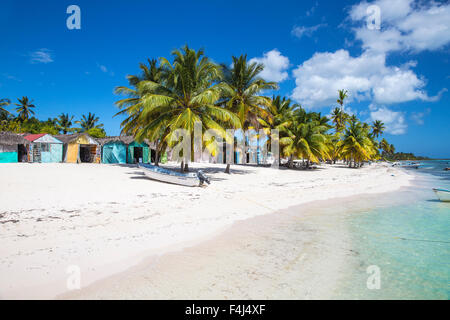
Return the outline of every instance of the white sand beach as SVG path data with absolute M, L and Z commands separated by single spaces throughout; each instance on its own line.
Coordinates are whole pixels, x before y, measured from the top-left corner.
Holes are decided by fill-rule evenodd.
M 342 257 L 330 251 L 329 256 L 334 262 L 325 265 L 322 260 L 315 258 L 321 244 L 346 245 L 345 230 L 329 227 L 333 222 L 310 214 L 305 210 L 301 241 L 288 265 L 306 265 L 304 272 L 294 280 L 305 284 L 305 290 L 294 294 L 282 291 L 282 282 L 293 281 L 292 273 L 286 272 L 285 279 L 272 279 L 273 288 L 269 290 L 266 282 L 259 287 L 238 287 L 239 276 L 231 277 L 226 269 L 217 270 L 217 274 L 203 274 L 197 265 L 202 264 L 226 262 L 229 241 L 242 248 L 242 260 L 227 262 L 235 266 L 234 272 L 248 277 L 253 263 L 245 258 L 246 248 L 252 245 L 252 234 L 240 235 L 239 230 L 250 223 L 258 224 L 258 233 L 266 232 L 268 238 L 277 236 L 270 231 L 272 214 L 282 216 L 289 213 L 281 210 L 307 203 L 313 206 L 313 201 L 353 196 L 358 194 L 388 192 L 410 184 L 413 177 L 403 171 L 384 164 L 375 164 L 358 169 L 350 169 L 340 165 L 324 165 L 315 170 L 293 170 L 233 165 L 231 175 L 223 173 L 224 165 L 196 163 L 189 165 L 194 169 L 202 168 L 212 179 L 211 186 L 192 188 L 162 183 L 147 179 L 137 167 L 131 166 L 88 164 L 39 164 L 18 163 L 0 165 L 0 298 L 143 298 L 300 298 L 312 298 L 323 297 L 333 283 L 334 275 L 342 266 Z M 67 292 L 68 266 L 80 267 L 82 289 Z M 267 256 L 261 243 L 261 274 L 269 263 L 276 264 L 283 256 Z M 190 277 L 177 273 L 181 251 L 188 254 L 183 256 L 186 271 Z M 226 287 L 211 287 L 212 280 L 226 276 Z M 312 220 L 316 227 L 323 224 L 325 232 L 308 232 L 308 224 Z M 227 237 L 220 237 L 223 230 L 228 230 Z M 241 220 L 247 220 L 239 225 L 231 225 Z M 179 167 L 174 163 L 165 167 Z M 278 251 L 284 252 L 281 243 Z M 320 272 L 321 277 L 313 277 Z

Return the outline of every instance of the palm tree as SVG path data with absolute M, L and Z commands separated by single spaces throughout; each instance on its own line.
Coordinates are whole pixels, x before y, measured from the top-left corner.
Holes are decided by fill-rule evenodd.
M 247 59 L 247 55 L 242 55 L 239 57 L 232 56 L 233 62 L 231 68 L 223 63 L 222 66 L 224 76 L 224 80 L 227 86 L 226 93 L 222 102 L 227 109 L 237 114 L 240 120 L 242 129 L 253 129 L 257 130 L 260 126 L 257 118 L 266 118 L 270 116 L 265 107 L 269 107 L 271 102 L 270 98 L 260 94 L 265 90 L 278 89 L 276 82 L 268 82 L 262 79 L 259 75 L 264 70 L 264 65 L 257 62 L 249 63 Z M 225 172 L 229 172 L 229 163 Z
M 23 99 L 17 99 L 19 103 L 14 104 L 19 107 L 15 108 L 18 113 L 18 118 L 22 121 L 29 119 L 30 115 L 34 115 L 36 113 L 31 109 L 36 107 L 31 103 L 34 101 L 27 99 L 29 98 L 25 96 L 21 98 Z
M 74 117 L 75 116 L 69 116 L 69 114 L 67 114 L 61 113 L 56 120 L 56 128 L 64 134 L 64 135 L 68 133 L 68 132 L 72 132 L 74 130 L 70 127 L 72 126 L 72 121 Z
M 103 124 L 97 124 L 98 121 L 99 123 L 99 117 L 96 117 L 94 113 L 89 112 L 88 116 L 84 115 L 83 114 L 81 120 L 74 122 L 81 125 L 80 126 L 81 132 L 86 132 L 91 129 L 94 128 L 103 128 Z
M 186 129 L 193 139 L 194 124 L 199 121 L 202 125 L 202 130 L 211 129 L 228 141 L 233 138 L 226 135 L 226 130 L 220 123 L 227 123 L 236 128 L 240 127 L 240 122 L 238 117 L 230 111 L 216 104 L 226 89 L 223 83 L 220 83 L 221 75 L 220 67 L 204 56 L 204 50 L 195 51 L 186 45 L 180 50 L 173 50 L 174 62 L 170 63 L 166 58 L 160 58 L 162 73 L 160 82 L 145 80 L 138 82 L 133 98 L 134 108 L 126 103 L 122 105 L 128 109 L 127 113 L 135 115 L 137 124 L 136 138 L 141 140 L 145 137 L 153 141 L 159 138 L 170 146 L 175 145 L 177 139 L 175 133 L 176 129 Z M 205 144 L 211 151 L 217 146 L 209 141 Z M 191 162 L 193 159 L 193 144 L 191 140 Z M 185 170 L 184 159 L 181 163 L 181 171 Z M 119 106 L 123 103 L 118 102 Z
M 383 122 L 379 120 L 374 120 L 372 124 L 372 134 L 377 138 L 381 135 L 382 135 L 385 129 L 384 123 Z
M 288 137 L 288 129 L 293 121 L 294 113 L 295 109 L 299 108 L 300 106 L 296 104 L 291 104 L 291 100 L 284 97 L 278 96 L 273 96 L 271 103 L 266 110 L 269 114 L 265 118 L 259 117 L 258 120 L 259 124 L 263 127 L 266 135 L 270 135 L 273 128 L 279 131 L 279 138 Z M 266 143 L 269 144 L 269 139 Z M 279 160 L 280 153 L 278 157 Z
M 390 144 L 389 149 L 390 154 L 393 155 L 395 154 L 395 146 L 392 144 Z
M 360 164 L 365 160 L 371 159 L 376 153 L 374 146 L 370 138 L 368 137 L 367 130 L 364 129 L 361 123 L 357 122 L 352 122 L 347 129 L 344 135 L 343 139 L 340 143 L 341 151 L 342 155 L 349 161 L 349 166 L 351 167 L 353 162 L 355 168 L 358 162 Z
M 336 132 L 341 133 L 345 128 L 349 118 L 348 114 L 344 112 L 338 107 L 337 107 L 332 111 L 331 118 L 331 119 L 334 124 Z
M 267 117 L 269 112 L 263 107 L 269 107 L 271 102 L 270 98 L 260 95 L 262 91 L 279 88 L 275 82 L 267 82 L 258 76 L 264 70 L 264 65 L 256 62 L 248 63 L 246 54 L 239 57 L 232 56 L 233 63 L 231 68 L 225 65 L 222 65 L 225 83 L 227 84 L 225 103 L 228 109 L 234 112 L 238 115 L 241 122 L 241 126 L 245 129 L 252 127 L 259 128 L 258 117 Z
M 386 139 L 384 138 L 383 138 L 380 143 L 380 145 L 379 145 L 382 151 L 382 153 L 384 156 L 390 154 L 390 145 Z
M 354 114 L 350 116 L 348 120 L 348 121 L 350 124 L 355 123 L 359 121 L 356 115 Z
M 147 59 L 148 62 L 148 66 L 141 62 L 139 66 L 141 70 L 141 75 L 131 75 L 127 76 L 129 84 L 133 88 L 129 88 L 124 86 L 120 86 L 115 89 L 115 94 L 123 94 L 129 97 L 118 101 L 115 103 L 121 110 L 115 116 L 123 114 L 128 116 L 121 122 L 121 133 L 135 136 L 142 127 L 139 123 L 139 117 L 142 112 L 143 106 L 140 99 L 141 97 L 138 88 L 139 83 L 142 81 L 149 81 L 161 84 L 162 78 L 162 69 L 159 65 L 156 59 Z M 155 165 L 159 166 L 159 154 L 166 148 L 167 144 L 159 138 L 156 138 L 156 144 Z M 163 133 L 161 128 L 160 137 L 161 137 Z
M 307 167 L 309 167 L 310 161 L 319 162 L 321 158 L 324 158 L 328 157 L 328 153 L 327 138 L 325 132 L 328 130 L 327 126 L 319 124 L 317 120 L 314 120 L 312 115 L 307 113 L 303 108 L 295 109 L 294 121 L 288 130 L 288 136 L 280 139 L 280 143 L 283 147 L 283 154 L 290 157 L 290 167 L 292 167 L 294 157 L 305 159 L 307 160 Z
M 9 114 L 9 111 L 4 108 L 5 107 L 9 105 L 10 105 L 11 101 L 8 99 L 0 99 L 0 113 L 4 113 Z
M 343 110 L 344 100 L 348 97 L 347 90 L 341 89 L 342 90 L 338 90 L 338 97 L 337 102 L 340 106 L 340 117 L 341 115 L 340 123 L 343 124 L 345 123 L 343 117 L 342 119 L 344 111 Z

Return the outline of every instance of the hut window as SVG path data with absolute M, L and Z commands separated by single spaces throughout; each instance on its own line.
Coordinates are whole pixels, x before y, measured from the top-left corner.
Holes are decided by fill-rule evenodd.
M 49 144 L 47 143 L 42 143 L 41 146 L 41 152 L 49 152 Z

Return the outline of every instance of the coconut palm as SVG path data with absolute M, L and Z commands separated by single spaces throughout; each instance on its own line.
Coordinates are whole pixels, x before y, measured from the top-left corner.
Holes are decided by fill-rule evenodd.
M 287 137 L 280 138 L 280 144 L 283 148 L 283 154 L 290 158 L 290 167 L 292 167 L 292 161 L 294 157 L 308 160 L 307 161 L 307 165 L 309 168 L 310 161 L 319 162 L 321 158 L 328 158 L 328 153 L 327 138 L 325 134 L 327 127 L 319 124 L 315 119 L 302 108 L 298 108 L 295 112 L 294 118 L 291 126 L 289 127 Z
M 31 103 L 34 102 L 27 97 L 25 96 L 21 98 L 23 99 L 17 99 L 19 103 L 14 104 L 19 107 L 15 108 L 18 113 L 18 118 L 22 121 L 24 121 L 30 118 L 30 115 L 34 115 L 36 113 L 31 109 L 36 107 Z
M 88 116 L 84 115 L 83 114 L 81 120 L 75 122 L 75 123 L 80 124 L 80 130 L 81 132 L 85 132 L 91 129 L 96 128 L 103 128 L 103 124 L 97 124 L 99 121 L 99 117 L 96 117 L 94 113 L 89 112 Z
M 381 135 L 382 135 L 385 129 L 384 123 L 383 122 L 379 120 L 374 120 L 372 124 L 372 134 L 377 138 Z
M 361 164 L 364 160 L 368 160 L 375 156 L 376 152 L 372 140 L 368 137 L 368 133 L 367 131 L 360 122 L 352 122 L 346 130 L 343 136 L 343 139 L 339 142 L 339 146 L 343 157 L 348 160 L 350 168 L 352 165 L 357 168 L 357 164 Z
M 260 126 L 258 118 L 267 119 L 271 115 L 265 108 L 270 106 L 271 102 L 270 98 L 260 94 L 265 90 L 269 90 L 279 88 L 275 82 L 267 82 L 259 76 L 264 68 L 263 64 L 254 62 L 250 64 L 247 59 L 247 55 L 242 55 L 239 57 L 232 56 L 233 61 L 231 67 L 224 64 L 222 66 L 224 76 L 224 80 L 226 84 L 226 93 L 221 102 L 231 111 L 237 114 L 241 122 L 241 127 L 245 129 L 254 129 L 258 130 Z M 229 165 L 227 165 L 226 172 L 229 170 Z
M 395 154 L 395 146 L 392 144 L 390 144 L 389 149 L 390 154 L 393 155 Z
M 350 124 L 355 123 L 359 121 L 356 115 L 354 114 L 350 116 L 348 120 L 348 121 Z M 363 126 L 365 125 L 363 124 L 362 124 Z
M 332 111 L 331 115 L 331 119 L 335 127 L 336 132 L 343 132 L 343 131 L 345 128 L 349 118 L 348 114 L 344 112 L 338 107 L 337 107 Z
M 10 105 L 11 101 L 8 99 L 0 99 L 0 113 L 4 113 L 9 114 L 9 111 L 4 108 L 9 105 Z
M 272 129 L 278 130 L 279 134 L 279 138 L 288 137 L 287 131 L 289 127 L 292 123 L 293 118 L 295 109 L 299 108 L 300 106 L 296 104 L 291 104 L 291 100 L 284 97 L 278 96 L 273 96 L 270 105 L 265 109 L 269 113 L 265 118 L 259 117 L 258 121 L 260 125 L 264 130 L 265 134 L 269 136 Z M 268 139 L 267 144 L 270 145 Z M 277 159 L 279 159 L 280 154 L 279 154 Z
M 343 89 L 339 90 L 338 91 L 338 97 L 337 102 L 340 106 L 340 117 L 341 115 L 340 123 L 343 124 L 345 123 L 343 118 L 344 114 L 344 110 L 343 108 L 345 100 L 348 96 L 348 91 Z
M 159 138 L 171 147 L 177 142 L 176 129 L 186 129 L 193 139 L 194 123 L 201 122 L 202 130 L 211 129 L 228 141 L 233 138 L 226 135 L 226 130 L 220 123 L 227 123 L 233 127 L 240 127 L 240 122 L 238 117 L 230 111 L 216 104 L 226 89 L 223 83 L 220 83 L 221 75 L 220 67 L 204 56 L 204 50 L 195 51 L 186 45 L 180 50 L 175 50 L 171 53 L 174 57 L 173 64 L 165 58 L 160 58 L 162 73 L 160 82 L 146 80 L 140 81 L 137 85 L 134 98 L 138 100 L 134 107 L 128 106 L 130 114 L 136 114 L 136 120 L 139 125 L 136 134 L 137 139 L 147 138 L 153 141 Z M 217 145 L 209 140 L 205 145 L 213 152 Z M 191 152 L 191 160 L 193 160 L 193 152 Z M 183 160 L 181 166 L 183 171 Z
M 141 75 L 131 75 L 127 76 L 130 87 L 120 86 L 115 89 L 115 94 L 120 94 L 127 95 L 127 98 L 117 101 L 116 104 L 121 110 L 115 116 L 123 114 L 127 116 L 121 123 L 121 133 L 135 136 L 142 126 L 139 122 L 139 116 L 141 115 L 143 108 L 141 101 L 141 92 L 139 92 L 138 86 L 141 81 L 149 81 L 157 83 L 162 83 L 162 69 L 156 59 L 147 59 L 148 63 L 148 66 L 141 62 L 139 66 L 141 70 Z M 159 165 L 159 155 L 166 148 L 167 144 L 163 139 L 158 138 L 153 141 L 157 141 L 155 159 L 155 165 Z M 163 127 L 161 130 L 159 137 L 161 137 L 163 133 Z M 147 92 L 150 90 L 147 87 Z
M 72 121 L 74 117 L 75 116 L 69 116 L 69 114 L 67 114 L 61 113 L 56 120 L 56 126 L 57 130 L 58 130 L 64 134 L 66 134 L 73 131 L 72 126 Z
M 277 129 L 281 132 L 285 132 L 287 127 L 291 124 L 294 114 L 295 109 L 301 107 L 296 104 L 292 104 L 291 100 L 284 97 L 278 96 L 273 96 L 271 102 L 265 110 L 267 116 L 263 118 L 258 116 L 257 120 L 262 127 L 266 129 L 266 134 L 270 133 L 270 129 Z
M 380 143 L 379 146 L 381 148 L 383 156 L 384 155 L 386 155 L 390 153 L 390 145 L 386 139 L 384 138 L 383 138 Z
M 233 63 L 231 68 L 225 65 L 222 65 L 224 76 L 224 80 L 227 85 L 225 103 L 228 109 L 234 112 L 238 115 L 241 122 L 241 126 L 245 129 L 259 127 L 258 117 L 266 118 L 270 115 L 264 107 L 270 107 L 271 101 L 269 97 L 260 95 L 265 90 L 278 89 L 276 82 L 268 82 L 262 79 L 259 75 L 264 69 L 264 65 L 256 62 L 248 63 L 246 54 L 239 57 L 232 56 Z
M 341 89 L 343 90 L 338 90 L 338 95 L 337 104 L 338 102 L 341 107 L 341 110 L 343 110 L 344 101 L 348 96 L 348 92 L 349 91 Z

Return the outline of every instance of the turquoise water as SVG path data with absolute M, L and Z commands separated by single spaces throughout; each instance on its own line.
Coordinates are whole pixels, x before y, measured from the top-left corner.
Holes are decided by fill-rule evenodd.
M 445 203 L 438 201 L 431 187 L 440 187 L 450 189 L 450 171 L 443 171 L 444 167 L 450 166 L 446 161 L 427 161 L 418 169 L 409 169 L 418 177 L 415 181 L 413 186 L 377 199 L 372 199 L 374 206 L 369 210 L 347 215 L 345 219 L 350 231 L 356 253 L 351 262 L 354 266 L 351 273 L 344 280 L 336 297 L 346 299 L 450 299 L 450 203 Z M 378 266 L 380 273 L 380 288 L 369 290 L 366 283 L 368 277 L 367 268 L 372 265 Z

